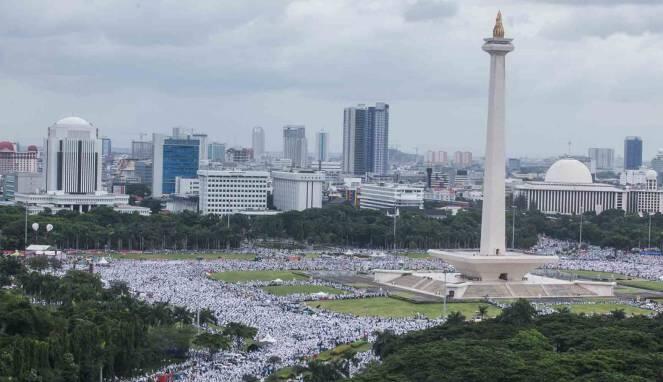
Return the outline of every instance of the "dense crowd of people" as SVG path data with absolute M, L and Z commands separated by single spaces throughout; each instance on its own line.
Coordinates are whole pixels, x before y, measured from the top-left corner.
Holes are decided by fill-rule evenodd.
M 240 381 L 245 374 L 263 377 L 276 367 L 267 361 L 276 355 L 280 360 L 279 366 L 301 363 L 303 359 L 341 344 L 349 343 L 363 338 L 372 339 L 375 331 L 391 330 L 398 333 L 422 329 L 435 325 L 438 321 L 419 318 L 403 319 L 392 319 L 372 317 L 359 317 L 309 309 L 297 303 L 302 297 L 277 297 L 264 292 L 256 282 L 234 284 L 215 281 L 207 277 L 207 273 L 228 270 L 262 270 L 289 269 L 313 270 L 317 269 L 360 270 L 367 266 L 373 268 L 400 268 L 399 260 L 391 257 L 342 261 L 329 258 L 321 258 L 292 262 L 276 258 L 264 259 L 260 262 L 236 260 L 213 262 L 177 261 L 117 261 L 106 267 L 99 267 L 98 271 L 104 280 L 124 280 L 132 290 L 150 302 L 161 301 L 183 306 L 193 311 L 208 308 L 214 312 L 221 325 L 230 322 L 240 322 L 258 329 L 258 338 L 271 337 L 275 342 L 243 356 L 239 362 L 221 362 L 219 356 L 211 361 L 201 357 L 196 357 L 183 367 L 171 366 L 168 370 L 184 370 L 179 373 L 191 381 Z M 351 298 L 372 297 L 355 289 Z M 409 262 L 415 266 L 428 261 L 414 260 Z
M 178 376 L 185 381 L 241 381 L 246 374 L 261 378 L 282 367 L 305 363 L 306 359 L 325 350 L 361 339 L 373 340 L 376 332 L 390 330 L 397 334 L 426 328 L 440 323 L 423 317 L 399 319 L 355 316 L 330 312 L 309 307 L 302 302 L 321 299 L 369 298 L 385 295 L 381 290 L 368 291 L 330 281 L 312 280 L 278 281 L 255 281 L 228 283 L 213 280 L 208 277 L 211 273 L 229 271 L 264 271 L 289 270 L 347 275 L 379 269 L 439 270 L 450 267 L 439 259 L 411 258 L 399 252 L 391 253 L 338 249 L 310 255 L 310 251 L 282 250 L 251 248 L 242 251 L 257 255 L 258 261 L 235 259 L 220 259 L 216 261 L 128 261 L 113 261 L 109 266 L 96 268 L 104 281 L 124 280 L 133 291 L 148 302 L 167 302 L 185 307 L 194 312 L 206 308 L 211 309 L 221 325 L 231 322 L 240 322 L 258 329 L 257 339 L 268 338 L 274 339 L 253 352 L 241 353 L 221 352 L 211 359 L 204 353 L 192 351 L 188 362 L 167 367 L 159 372 Z M 646 256 L 589 246 L 577 252 L 577 243 L 563 242 L 543 237 L 531 251 L 544 255 L 559 255 L 561 261 L 553 268 L 567 270 L 591 270 L 617 273 L 649 279 L 658 279 L 663 276 L 663 257 Z M 262 287 L 274 285 L 316 285 L 336 288 L 346 293 L 336 295 L 314 294 L 298 294 L 278 296 L 267 293 Z M 369 351 L 358 354 L 351 370 L 355 372 L 375 358 Z M 663 311 L 663 305 L 649 302 L 629 301 L 632 305 L 659 312 Z M 555 313 L 554 302 L 541 302 L 534 305 L 539 314 Z M 133 380 L 142 382 L 151 381 L 152 376 L 146 375 Z M 506 306 L 501 301 L 491 301 L 495 306 Z

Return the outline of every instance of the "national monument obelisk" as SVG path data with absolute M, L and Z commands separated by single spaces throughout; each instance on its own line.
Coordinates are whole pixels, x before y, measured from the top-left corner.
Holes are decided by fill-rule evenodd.
M 493 37 L 484 39 L 483 50 L 489 53 L 491 57 L 486 145 L 485 160 L 481 234 L 480 255 L 506 255 L 505 218 L 505 66 L 505 55 L 515 49 L 510 40 L 504 37 L 501 12 L 498 12 L 493 32 Z

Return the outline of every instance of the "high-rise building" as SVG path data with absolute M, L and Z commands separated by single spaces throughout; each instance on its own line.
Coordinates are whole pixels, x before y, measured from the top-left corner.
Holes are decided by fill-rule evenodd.
M 101 156 L 102 142 L 98 135 L 98 129 L 92 126 L 92 124 L 78 117 L 68 117 L 58 121 L 48 129 L 47 148 L 47 163 L 46 186 L 48 191 L 61 191 L 72 194 L 92 193 L 101 190 L 101 174 L 102 160 Z
M 226 159 L 226 144 L 222 143 L 213 142 L 208 145 L 208 160 L 214 162 L 224 162 Z
M 329 157 L 328 152 L 328 133 L 324 131 L 321 131 L 316 134 L 316 162 L 327 162 Z
M 263 211 L 267 209 L 267 197 L 269 173 L 265 171 L 214 170 L 198 170 L 199 182 L 199 209 L 202 214 L 214 214 L 221 215 L 246 211 Z
M 138 160 L 145 160 L 152 159 L 153 150 L 151 141 L 132 141 L 131 146 L 131 158 Z
M 283 157 L 292 160 L 292 166 L 296 168 L 303 168 L 307 167 L 308 159 L 307 143 L 304 126 L 294 125 L 288 125 L 283 127 L 283 142 L 284 146 L 283 153 Z
M 112 144 L 111 139 L 106 137 L 102 137 L 101 139 L 102 145 L 102 156 L 104 160 L 108 160 L 112 159 Z
M 454 154 L 454 165 L 459 168 L 471 167 L 472 163 L 472 153 L 467 151 L 456 151 Z
M 265 136 L 264 129 L 259 126 L 255 126 L 252 131 L 252 146 L 254 158 L 258 160 L 261 159 L 265 152 Z
M 430 150 L 426 152 L 425 157 L 425 162 L 428 164 L 446 164 L 448 161 L 448 155 L 446 151 L 434 151 Z
M 628 170 L 639 169 L 642 165 L 642 153 L 643 147 L 642 138 L 634 136 L 630 136 L 625 138 L 624 145 L 624 170 Z
M 652 169 L 656 171 L 658 175 L 658 185 L 662 184 L 663 178 L 663 149 L 659 149 L 657 154 L 651 161 L 651 165 Z
M 311 208 L 322 208 L 322 188 L 325 178 L 323 173 L 311 171 L 282 172 L 278 171 L 272 171 L 272 182 L 274 201 L 274 206 L 282 211 L 286 211 L 295 210 L 300 211 Z
M 207 138 L 208 138 L 207 134 L 191 134 L 191 139 L 200 141 L 199 142 L 199 161 L 204 161 L 208 160 L 208 149 Z
M 254 158 L 252 148 L 231 148 L 226 151 L 226 159 L 231 162 L 238 163 L 242 163 L 251 161 Z
M 175 178 L 179 176 L 185 178 L 195 178 L 199 167 L 200 151 L 200 140 L 180 135 L 179 138 L 169 137 L 158 134 L 153 134 L 153 162 L 152 195 L 157 198 L 165 194 L 173 194 L 175 191 Z
M 608 148 L 588 148 L 588 155 L 591 160 L 592 164 L 592 168 L 589 169 L 600 171 L 601 170 L 613 170 L 615 166 L 614 160 L 615 156 L 614 153 L 614 149 Z
M 0 142 L 0 175 L 3 175 L 17 172 L 21 173 L 26 172 L 38 172 L 38 151 L 36 146 L 32 145 L 28 146 L 28 150 L 25 152 L 19 152 L 16 145 L 14 143 L 5 141 L 6 142 Z
M 384 175 L 388 172 L 388 142 L 389 120 L 389 105 L 385 103 L 376 103 L 376 105 L 369 107 L 362 105 L 355 107 L 349 107 L 344 110 L 343 153 L 343 171 L 350 174 L 361 175 L 368 173 Z

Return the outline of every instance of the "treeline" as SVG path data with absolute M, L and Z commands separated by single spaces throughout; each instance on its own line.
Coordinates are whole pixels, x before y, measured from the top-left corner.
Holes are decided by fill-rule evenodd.
M 123 283 L 111 283 L 110 288 L 104 289 L 98 276 L 79 271 L 69 271 L 64 278 L 30 271 L 14 257 L 0 256 L 0 287 L 12 286 L 12 289 L 0 289 L 0 381 L 60 381 L 67 382 L 99 380 L 99 376 L 110 377 L 128 377 L 161 365 L 165 362 L 181 360 L 186 357 L 194 333 L 190 325 L 192 315 L 183 308 L 160 304 L 149 305 L 130 296 L 127 286 Z
M 479 206 L 460 212 L 456 216 L 445 215 L 430 217 L 421 211 L 402 211 L 397 221 L 396 237 L 393 233 L 393 220 L 383 212 L 357 209 L 349 206 L 335 206 L 325 208 L 286 212 L 278 215 L 252 217 L 236 214 L 227 219 L 214 215 L 200 215 L 190 212 L 175 214 L 160 213 L 149 216 L 117 213 L 108 208 L 98 208 L 86 214 L 62 211 L 55 215 L 43 214 L 28 217 L 28 227 L 35 221 L 43 228 L 36 234 L 29 228 L 28 243 L 49 243 L 68 249 L 156 250 L 168 249 L 179 250 L 207 250 L 239 247 L 242 243 L 265 241 L 294 241 L 305 244 L 375 248 L 392 248 L 395 240 L 397 248 L 475 248 L 479 246 L 481 213 Z M 583 216 L 583 242 L 623 249 L 648 245 L 648 217 L 625 214 L 621 211 L 611 210 L 598 215 L 589 212 Z M 538 233 L 559 239 L 579 241 L 580 216 L 546 216 L 536 211 L 510 210 L 507 214 L 507 243 L 510 248 L 512 241 L 512 227 L 515 222 L 515 248 L 528 248 L 536 243 Z M 7 250 L 24 248 L 24 210 L 18 207 L 1 207 L 0 212 L 0 247 Z M 659 214 L 652 217 L 652 247 L 663 242 L 663 217 Z M 43 227 L 49 223 L 56 227 L 47 235 Z
M 394 381 L 408 382 L 431 381 L 441 382 L 464 381 L 508 382 L 529 381 L 581 381 L 586 382 L 663 381 L 663 314 L 654 318 L 638 317 L 626 318 L 621 310 L 614 311 L 610 316 L 589 316 L 572 314 L 567 310 L 547 316 L 536 316 L 534 309 L 525 300 L 520 300 L 495 319 L 484 320 L 479 323 L 468 323 L 458 314 L 452 315 L 446 324 L 429 329 L 400 336 L 387 332 L 380 334 L 372 349 L 382 360 L 350 380 L 356 382 L 371 382 Z

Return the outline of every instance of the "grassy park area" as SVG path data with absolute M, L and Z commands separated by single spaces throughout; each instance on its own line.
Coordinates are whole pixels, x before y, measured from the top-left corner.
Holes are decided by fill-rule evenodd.
M 613 311 L 621 309 L 623 310 L 627 316 L 638 315 L 647 315 L 652 313 L 652 311 L 624 304 L 606 303 L 598 303 L 596 304 L 586 304 L 564 305 L 557 305 L 556 308 L 568 307 L 572 313 L 578 314 L 582 313 L 590 315 L 595 314 L 600 315 L 609 314 Z
M 663 281 L 659 281 L 642 279 L 629 276 L 617 273 L 582 270 L 565 270 L 564 273 L 581 278 L 592 279 L 592 280 L 597 279 L 611 281 L 616 281 L 618 285 L 622 286 L 663 292 Z
M 218 272 L 210 275 L 211 279 L 232 283 L 252 281 L 272 281 L 278 279 L 285 281 L 298 280 L 305 280 L 309 277 L 290 271 L 227 271 L 225 272 Z
M 330 300 L 309 302 L 308 305 L 312 307 L 318 307 L 327 310 L 361 316 L 398 317 L 410 317 L 414 316 L 418 313 L 426 316 L 430 318 L 436 318 L 442 315 L 443 307 L 443 303 L 435 303 L 417 304 L 397 299 L 386 297 L 344 300 Z M 499 313 L 499 309 L 491 305 L 476 303 L 449 303 L 447 306 L 448 313 L 457 311 L 469 318 L 475 315 L 478 310 L 479 305 L 484 305 L 488 306 L 488 317 L 494 317 Z
M 413 259 L 431 259 L 432 257 L 431 255 L 426 252 L 406 252 L 399 255 Z
M 114 259 L 137 260 L 195 260 L 199 259 L 206 260 L 217 260 L 221 259 L 228 260 L 247 260 L 251 261 L 255 260 L 255 255 L 242 253 L 228 253 L 224 252 L 208 253 L 175 252 L 174 252 L 165 252 L 161 253 L 113 253 L 110 257 Z
M 624 286 L 637 288 L 663 292 L 663 281 L 647 280 L 637 279 L 632 280 L 622 280 L 618 281 L 618 285 L 624 285 Z
M 268 293 L 278 296 L 283 296 L 295 294 L 312 294 L 321 292 L 326 293 L 332 295 L 342 294 L 346 294 L 347 292 L 332 287 L 317 285 L 277 285 L 273 286 L 268 286 L 261 288 Z

